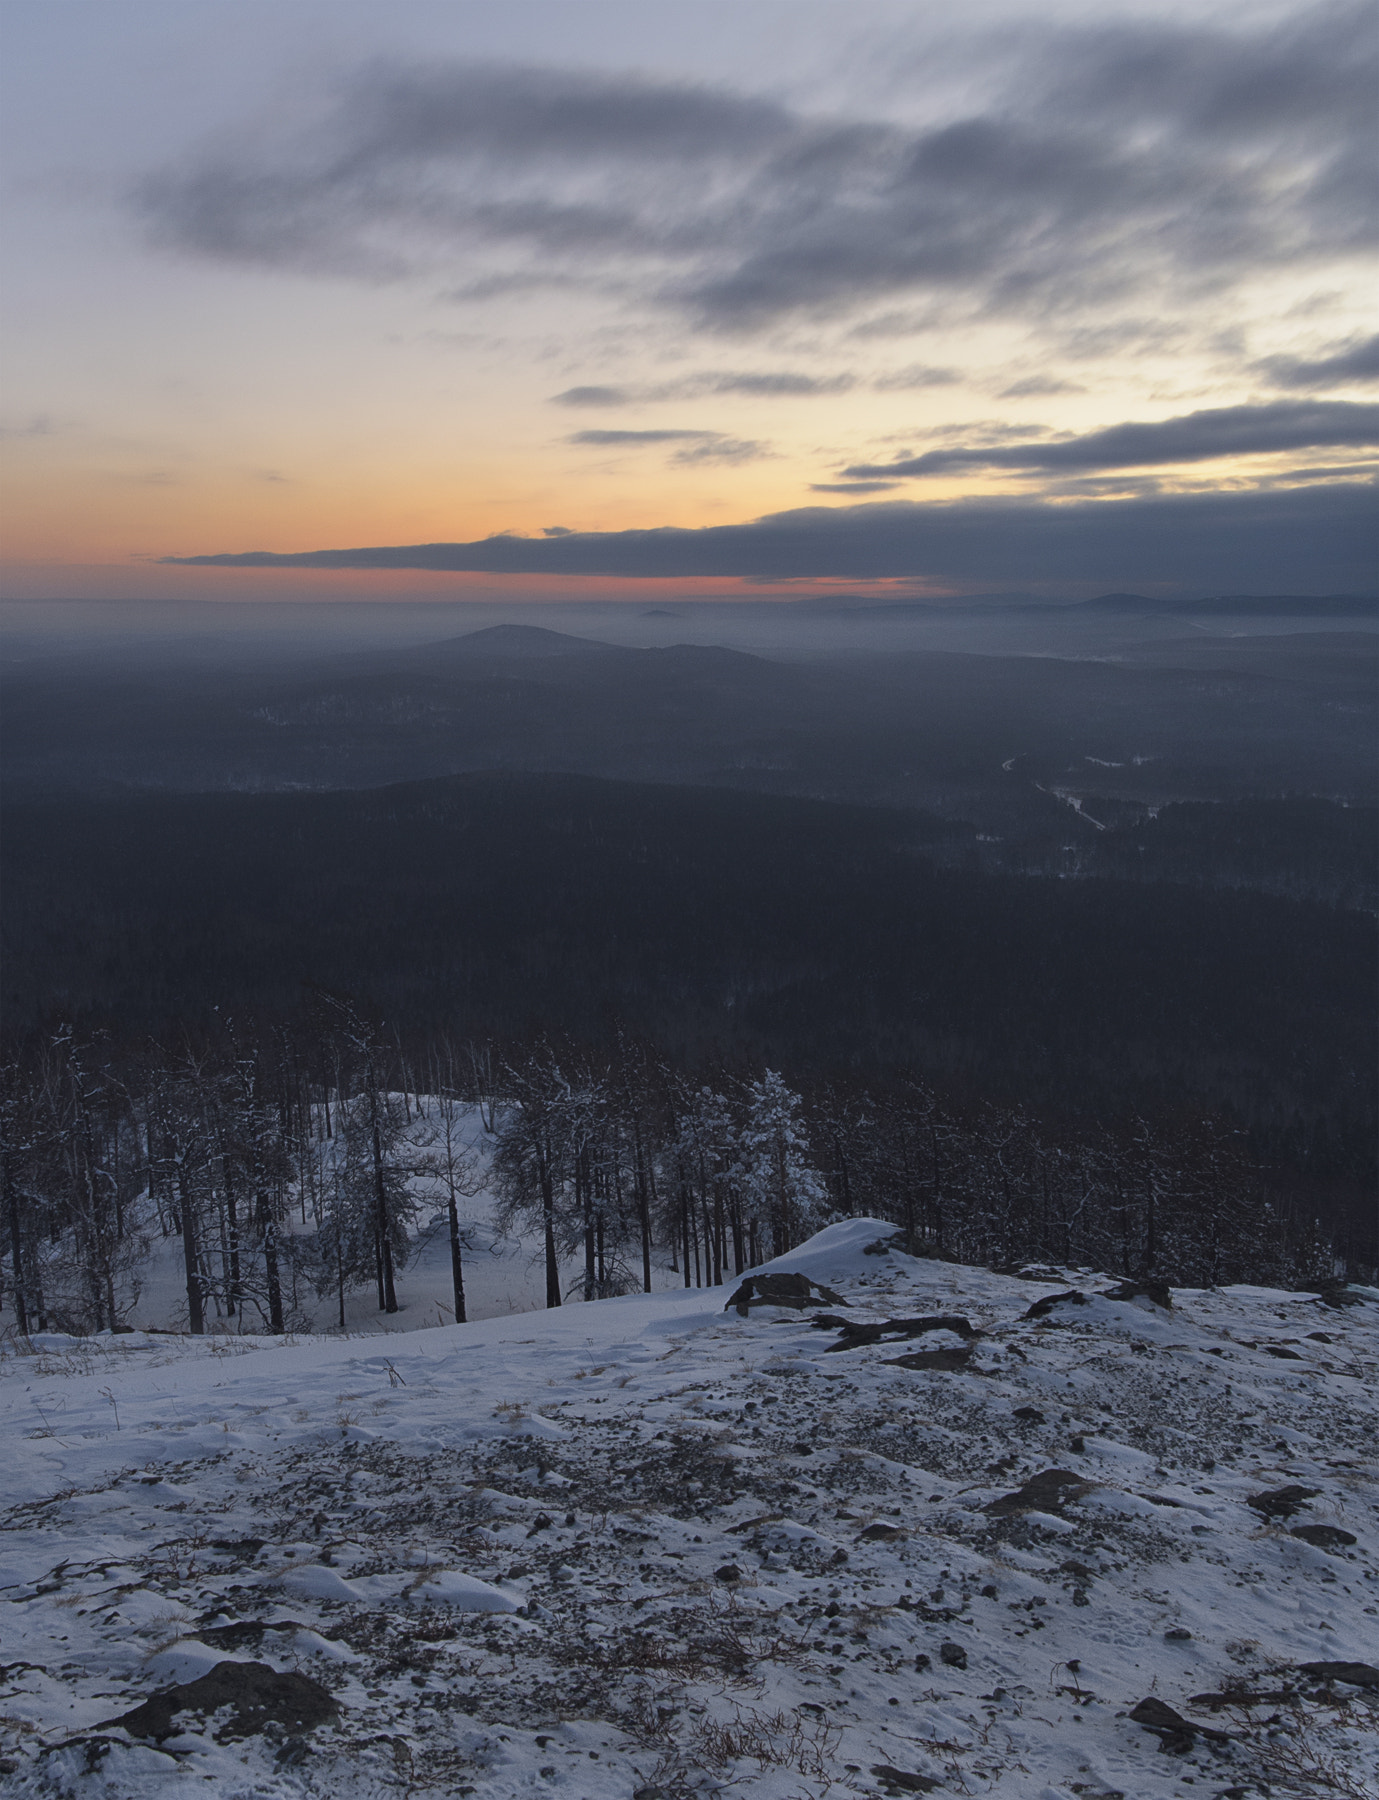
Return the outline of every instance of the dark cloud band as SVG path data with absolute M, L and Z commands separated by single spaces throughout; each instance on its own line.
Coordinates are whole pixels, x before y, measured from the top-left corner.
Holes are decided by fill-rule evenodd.
M 1343 386 L 1369 386 L 1379 383 L 1379 333 L 1367 339 L 1348 343 L 1323 356 L 1309 359 L 1283 356 L 1269 357 L 1256 364 L 1255 369 L 1278 387 L 1302 389 L 1319 389 Z
M 1333 592 L 1370 589 L 1379 543 L 1374 488 L 1356 483 L 1242 493 L 1153 496 L 1124 500 L 1051 502 L 1008 500 L 930 504 L 895 502 L 798 509 L 731 526 L 565 534 L 537 539 L 498 535 L 481 541 L 284 554 L 260 552 L 162 559 L 170 563 L 231 568 L 409 570 L 646 578 L 851 579 L 912 577 L 959 583 L 1102 582 L 1114 587 L 1169 583 L 1187 590 Z
M 862 479 L 928 476 L 984 468 L 1037 472 L 1124 469 L 1191 463 L 1218 458 L 1288 452 L 1326 446 L 1365 446 L 1379 444 L 1379 404 L 1288 401 L 1267 405 L 1206 409 L 1163 422 L 1128 422 L 1082 436 L 1031 443 L 946 447 L 888 463 L 851 465 L 843 472 L 847 478 Z

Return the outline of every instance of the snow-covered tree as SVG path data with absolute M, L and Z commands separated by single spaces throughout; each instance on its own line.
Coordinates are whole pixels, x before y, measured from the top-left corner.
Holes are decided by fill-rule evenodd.
M 803 1120 L 801 1096 L 789 1088 L 779 1073 L 768 1069 L 759 1080 L 747 1085 L 745 1116 L 738 1135 L 740 1179 L 754 1216 L 763 1222 L 769 1235 L 772 1257 L 780 1255 L 827 1223 L 830 1212 L 826 1183 L 809 1159 L 809 1143 Z

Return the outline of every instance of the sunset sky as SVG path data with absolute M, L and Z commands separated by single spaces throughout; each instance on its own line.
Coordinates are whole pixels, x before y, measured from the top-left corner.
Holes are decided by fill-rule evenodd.
M 891 4 L 891 0 L 507 0 L 8 0 L 4 10 L 4 594 L 15 598 L 734 594 L 1169 591 L 1337 592 L 1371 588 L 1379 358 L 1374 316 L 1376 13 L 1372 6 Z

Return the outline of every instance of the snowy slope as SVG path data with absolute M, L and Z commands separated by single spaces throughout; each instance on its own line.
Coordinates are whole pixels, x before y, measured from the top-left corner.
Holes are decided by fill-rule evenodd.
M 1376 1389 L 1379 1294 L 1336 1308 L 1313 1296 L 1248 1289 L 1174 1293 L 1172 1308 L 1103 1297 L 1109 1278 L 1072 1276 L 1088 1299 L 1021 1316 L 1069 1283 L 1012 1278 L 877 1251 L 891 1227 L 858 1219 L 832 1226 L 779 1264 L 839 1290 L 850 1322 L 961 1314 L 981 1336 L 945 1331 L 839 1349 L 840 1332 L 778 1307 L 724 1312 L 725 1290 L 658 1294 L 374 1339 L 51 1339 L 1 1360 L 7 1509 L 0 1549 L 1 1793 L 15 1795 L 270 1797 L 549 1794 L 603 1800 L 718 1793 L 778 1799 L 929 1791 L 1057 1800 L 1233 1793 L 1370 1794 L 1379 1760 L 1379 1692 L 1301 1666 L 1379 1661 Z M 283 1711 L 200 1714 L 195 1687 L 177 1710 L 111 1725 L 151 1695 L 221 1668 Z M 891 1358 L 972 1345 L 966 1366 L 906 1367 Z M 1128 1715 L 1148 1698 L 1190 1722 L 1154 1731 Z M 1330 1525 L 1329 1546 L 1292 1534 Z M 1248 1503 L 1293 1486 L 1305 1497 Z

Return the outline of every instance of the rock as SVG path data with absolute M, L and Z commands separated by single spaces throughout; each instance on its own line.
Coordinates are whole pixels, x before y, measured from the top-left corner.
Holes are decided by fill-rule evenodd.
M 948 1331 L 965 1339 L 974 1339 L 980 1335 L 967 1318 L 959 1315 L 933 1315 L 868 1323 L 819 1316 L 812 1323 L 817 1328 L 838 1328 L 841 1334 L 839 1341 L 827 1347 L 830 1352 L 847 1350 L 864 1345 L 915 1338 L 931 1331 Z
M 1292 1516 L 1307 1501 L 1319 1496 L 1321 1490 L 1290 1484 L 1275 1490 L 1266 1491 L 1247 1497 L 1247 1503 L 1253 1510 L 1268 1518 L 1284 1518 Z
M 1348 1547 L 1357 1543 L 1356 1535 L 1341 1528 L 1323 1524 L 1298 1526 L 1290 1528 L 1290 1534 L 1318 1548 L 1329 1549 Z
M 1068 1470 L 1049 1469 L 1032 1476 L 1020 1489 L 987 1504 L 984 1510 L 997 1516 L 1005 1516 L 1026 1511 L 1042 1511 L 1057 1513 L 1063 1504 L 1088 1492 L 1095 1484 Z
M 1105 1291 L 1101 1297 L 1121 1301 L 1128 1301 L 1142 1297 L 1167 1310 L 1172 1310 L 1171 1292 L 1167 1282 L 1149 1278 L 1124 1281 L 1115 1288 Z
M 1160 1736 L 1162 1750 L 1176 1754 L 1185 1754 L 1191 1750 L 1198 1734 L 1218 1742 L 1228 1741 L 1226 1734 L 1187 1720 L 1164 1702 L 1152 1696 L 1141 1701 L 1130 1711 L 1129 1718 Z
M 905 1529 L 878 1521 L 866 1527 L 858 1536 L 860 1541 L 883 1542 L 892 1542 L 903 1538 L 908 1535 Z
M 892 1792 L 915 1793 L 926 1793 L 938 1789 L 941 1784 L 937 1779 L 910 1772 L 903 1771 L 888 1765 L 879 1764 L 871 1766 L 871 1774 Z
M 1296 1700 L 1296 1692 L 1287 1689 L 1269 1690 L 1252 1690 L 1241 1687 L 1229 1688 L 1222 1691 L 1196 1694 L 1189 1697 L 1189 1703 L 1195 1707 L 1204 1707 L 1216 1713 L 1225 1708 L 1245 1708 L 1267 1704 L 1276 1705 Z
M 1070 1304 L 1083 1305 L 1087 1304 L 1087 1296 L 1078 1290 L 1069 1290 L 1062 1293 L 1046 1296 L 1033 1303 L 1022 1316 L 1023 1321 L 1039 1320 L 1046 1317 L 1060 1304 Z
M 238 1620 L 216 1627 L 209 1627 L 198 1631 L 197 1636 L 203 1642 L 214 1647 L 229 1650 L 237 1650 L 247 1646 L 257 1648 L 266 1632 L 281 1630 L 295 1631 L 299 1627 L 294 1623 L 275 1622 L 271 1625 L 263 1622 Z
M 1379 1692 L 1379 1669 L 1369 1664 L 1357 1662 L 1323 1661 L 1305 1663 L 1298 1666 L 1302 1672 L 1322 1681 L 1339 1681 L 1374 1692 Z
M 1315 1290 L 1322 1303 L 1336 1309 L 1361 1304 L 1362 1295 L 1351 1290 L 1348 1283 L 1340 1278 L 1327 1278 L 1315 1284 Z
M 280 1673 L 263 1663 L 224 1661 L 196 1680 L 158 1692 L 129 1713 L 102 1722 L 102 1726 L 121 1726 L 133 1736 L 162 1740 L 183 1729 L 173 1719 L 182 1711 L 207 1715 L 232 1707 L 231 1717 L 216 1735 L 220 1741 L 260 1734 L 272 1723 L 298 1734 L 334 1718 L 340 1709 L 334 1697 L 316 1681 L 293 1672 Z
M 967 1367 L 972 1355 L 971 1346 L 961 1348 L 941 1349 L 924 1352 L 914 1352 L 897 1358 L 885 1359 L 887 1366 L 897 1366 L 914 1370 L 932 1370 L 944 1372 L 957 1372 Z
M 863 1247 L 863 1254 L 871 1256 L 887 1256 L 893 1251 L 908 1253 L 908 1240 L 905 1232 L 900 1231 L 887 1238 L 878 1239 Z
M 940 1659 L 945 1665 L 964 1670 L 967 1668 L 967 1653 L 964 1647 L 954 1642 L 944 1642 L 940 1647 Z
M 1030 1424 L 1042 1424 L 1046 1422 L 1045 1415 L 1037 1408 L 1031 1405 L 1026 1405 L 1015 1409 L 1012 1416 L 1016 1419 Z
M 752 1307 L 765 1305 L 784 1306 L 800 1309 L 825 1304 L 843 1306 L 848 1304 L 840 1295 L 801 1274 L 787 1272 L 747 1276 L 725 1305 L 724 1311 L 735 1308 L 744 1319 Z

